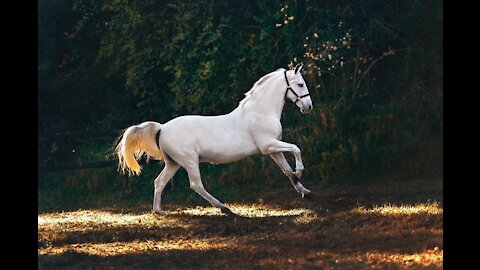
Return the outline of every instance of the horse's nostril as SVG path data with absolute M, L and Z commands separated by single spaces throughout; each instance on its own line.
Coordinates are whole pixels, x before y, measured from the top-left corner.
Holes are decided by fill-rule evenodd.
M 312 105 L 310 105 L 308 106 L 309 110 L 312 110 Z

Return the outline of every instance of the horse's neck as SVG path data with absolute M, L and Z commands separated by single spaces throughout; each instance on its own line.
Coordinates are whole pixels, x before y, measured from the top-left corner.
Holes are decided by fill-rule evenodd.
M 280 120 L 283 109 L 285 102 L 285 96 L 280 89 L 285 87 L 282 82 L 279 78 L 275 78 L 275 80 L 268 84 L 264 86 L 265 88 L 258 91 L 253 99 L 249 100 L 245 103 L 243 107 L 237 107 L 237 110 L 241 110 L 244 114 L 255 114 L 265 116 L 272 116 Z

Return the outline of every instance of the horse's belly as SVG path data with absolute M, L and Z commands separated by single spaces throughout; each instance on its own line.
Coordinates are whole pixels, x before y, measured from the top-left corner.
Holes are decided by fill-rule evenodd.
M 221 164 L 234 162 L 259 153 L 258 148 L 254 145 L 244 145 L 240 147 L 239 146 L 231 145 L 223 147 L 218 147 L 219 146 L 217 143 L 216 147 L 212 147 L 208 149 L 203 149 L 199 153 L 199 162 L 205 162 L 217 164 Z

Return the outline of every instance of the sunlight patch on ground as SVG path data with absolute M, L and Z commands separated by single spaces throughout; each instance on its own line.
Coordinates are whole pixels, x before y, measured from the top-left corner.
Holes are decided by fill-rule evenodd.
M 401 205 L 399 206 L 395 205 L 387 204 L 380 206 L 375 206 L 372 208 L 358 207 L 350 211 L 356 214 L 370 214 L 393 215 L 404 215 L 425 214 L 429 214 L 434 215 L 439 214 L 443 214 L 443 210 L 440 206 L 438 202 L 434 202 L 432 203 L 424 203 L 413 205 Z
M 79 253 L 84 253 L 89 255 L 104 256 L 102 257 L 128 254 L 152 252 L 160 251 L 179 250 L 206 250 L 227 248 L 228 244 L 222 241 L 222 239 L 198 239 L 155 241 L 149 240 L 143 241 L 121 242 L 101 243 L 73 244 L 65 245 L 58 247 L 50 247 L 38 250 L 38 255 L 56 255 L 71 251 Z
M 289 210 L 271 207 L 272 206 L 253 204 L 232 204 L 228 205 L 229 209 L 236 214 L 245 217 L 255 218 L 268 217 L 280 217 L 314 215 L 314 212 L 308 209 L 302 208 L 289 209 Z M 195 216 L 219 216 L 223 215 L 220 210 L 214 207 L 203 207 L 199 206 L 195 208 L 177 210 L 171 213 L 180 214 L 185 214 Z
M 38 229 L 60 230 L 65 232 L 72 231 L 82 231 L 102 227 L 102 228 L 109 227 L 141 226 L 170 227 L 178 227 L 187 228 L 188 226 L 174 218 L 171 217 L 167 219 L 161 218 L 160 219 L 156 218 L 150 213 L 133 214 L 131 213 L 125 214 L 99 210 L 80 210 L 71 212 L 51 213 L 42 214 L 38 215 Z
M 326 262 L 331 262 L 338 267 L 343 268 L 340 266 L 350 266 L 346 269 L 356 269 L 352 266 L 357 266 L 356 268 L 364 269 L 368 268 L 377 269 L 400 269 L 407 268 L 412 269 L 430 267 L 441 268 L 443 265 L 443 250 L 438 247 L 437 247 L 421 252 L 409 254 L 408 253 L 382 252 L 377 251 L 371 252 L 352 254 L 351 255 L 340 252 L 340 253 L 332 251 L 323 250 L 315 253 L 312 252 L 306 255 L 307 260 L 312 261 L 316 261 L 316 265 L 324 267 Z
M 294 219 L 294 223 L 299 224 L 306 224 L 316 221 L 314 220 L 318 220 L 318 218 L 317 214 L 310 210 L 308 210 L 300 215 Z
M 54 230 L 66 232 L 94 230 L 109 228 L 131 226 L 156 227 L 159 228 L 173 227 L 178 228 L 188 228 L 190 225 L 179 220 L 179 216 L 223 216 L 220 210 L 214 207 L 198 207 L 194 208 L 179 208 L 175 210 L 168 211 L 166 216 L 158 218 L 153 215 L 149 212 L 143 213 L 113 213 L 109 211 L 101 210 L 80 210 L 68 212 L 54 213 L 46 213 L 38 215 L 38 230 Z M 297 216 L 296 223 L 309 223 L 317 217 L 313 211 L 304 208 L 286 209 L 276 208 L 266 205 L 248 204 L 233 204 L 228 207 L 236 214 L 245 217 L 255 218 L 270 217 L 280 217 Z
M 367 263 L 373 265 L 383 265 L 386 263 L 391 263 L 399 265 L 406 267 L 423 266 L 432 266 L 441 267 L 443 264 L 443 250 L 441 250 L 437 247 L 434 248 L 421 253 L 407 254 L 395 253 L 391 253 L 369 252 L 365 255 Z

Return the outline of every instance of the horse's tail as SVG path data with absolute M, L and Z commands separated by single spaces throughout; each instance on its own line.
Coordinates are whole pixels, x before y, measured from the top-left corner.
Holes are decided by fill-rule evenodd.
M 139 175 L 141 171 L 141 167 L 137 161 L 143 156 L 141 155 L 146 154 L 147 158 L 153 158 L 159 160 L 163 160 L 163 156 L 161 151 L 157 145 L 156 138 L 157 133 L 159 132 L 162 126 L 160 123 L 150 121 L 132 126 L 126 129 L 120 137 L 121 139 L 118 143 L 115 149 L 118 159 L 118 170 L 123 173 L 127 172 L 130 174 L 134 174 Z

